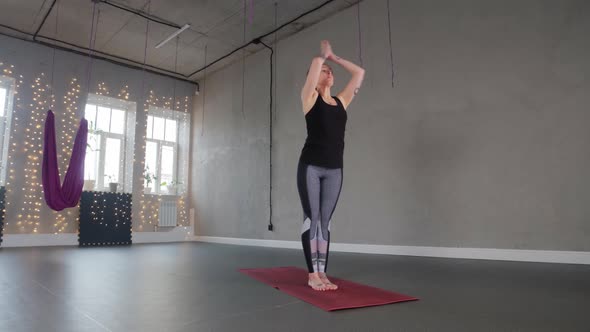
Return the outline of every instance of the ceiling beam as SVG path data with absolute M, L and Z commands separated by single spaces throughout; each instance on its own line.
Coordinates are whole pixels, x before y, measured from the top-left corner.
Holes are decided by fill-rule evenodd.
M 53 1 L 40 24 L 33 36 L 33 40 L 36 40 L 37 36 L 42 28 L 48 17 L 50 13 L 55 5 L 57 1 L 58 0 L 53 0 Z
M 99 2 L 106 4 L 119 9 L 139 16 L 147 19 L 148 20 L 161 24 L 174 28 L 178 29 L 182 28 L 180 25 L 173 23 L 167 21 L 163 19 L 150 14 L 145 14 L 140 10 L 133 9 L 122 5 L 116 4 L 107 0 L 99 0 Z
M 33 40 L 0 32 L 0 34 L 8 37 L 18 39 L 24 41 L 42 45 L 52 48 L 75 54 L 86 56 L 91 56 L 97 59 L 137 70 L 144 70 L 151 73 L 189 83 L 198 86 L 197 82 L 187 79 L 185 74 L 170 71 L 165 69 L 141 63 L 130 59 L 95 50 L 93 50 L 91 55 L 91 49 L 56 39 L 39 35 L 37 37 L 60 43 L 80 49 L 78 50 L 58 45 L 40 40 Z M 24 31 L 1 24 L 0 27 L 18 32 L 27 36 L 32 37 L 33 35 Z

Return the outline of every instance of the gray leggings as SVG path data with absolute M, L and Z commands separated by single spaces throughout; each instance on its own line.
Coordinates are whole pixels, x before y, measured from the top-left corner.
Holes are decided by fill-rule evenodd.
M 330 237 L 330 221 L 338 200 L 341 191 L 343 175 L 342 168 L 333 169 L 310 165 L 300 162 L 298 168 L 297 181 L 299 194 L 304 213 L 304 219 L 301 234 L 302 243 L 309 273 L 316 272 L 326 272 L 328 260 Z

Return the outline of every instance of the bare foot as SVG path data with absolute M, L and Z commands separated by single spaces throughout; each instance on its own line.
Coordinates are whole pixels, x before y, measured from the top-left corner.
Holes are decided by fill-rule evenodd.
M 324 284 L 327 290 L 337 290 L 338 288 L 338 286 L 330 281 L 325 273 L 319 273 L 320 279 Z
M 308 285 L 313 289 L 317 291 L 324 291 L 328 289 L 317 273 L 309 273 Z

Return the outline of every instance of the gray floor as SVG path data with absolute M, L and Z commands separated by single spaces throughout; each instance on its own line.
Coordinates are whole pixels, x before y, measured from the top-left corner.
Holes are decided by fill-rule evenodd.
M 326 312 L 238 273 L 236 269 L 243 267 L 303 266 L 302 254 L 297 250 L 248 247 L 199 243 L 176 243 L 94 248 L 61 247 L 29 248 L 4 248 L 0 250 L 0 332 L 32 331 L 117 331 L 429 331 L 590 331 L 590 266 L 528 263 L 335 253 L 331 255 L 330 272 L 338 277 L 419 297 L 419 301 L 333 312 Z

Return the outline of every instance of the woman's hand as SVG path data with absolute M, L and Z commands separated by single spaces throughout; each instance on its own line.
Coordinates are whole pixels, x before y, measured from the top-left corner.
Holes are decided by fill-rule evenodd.
M 322 40 L 321 43 L 321 57 L 325 59 L 331 59 L 335 56 L 333 52 L 330 44 L 329 41 L 325 40 Z

